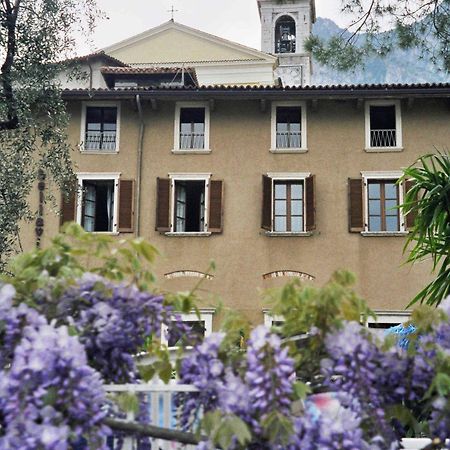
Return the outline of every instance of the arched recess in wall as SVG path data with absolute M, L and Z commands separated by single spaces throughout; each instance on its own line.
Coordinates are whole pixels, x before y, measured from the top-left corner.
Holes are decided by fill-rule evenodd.
M 275 271 L 267 273 L 262 275 L 263 280 L 267 280 L 272 279 L 284 277 L 292 277 L 299 278 L 305 280 L 311 281 L 316 280 L 314 276 L 304 272 L 291 270 L 278 270 L 280 271 Z
M 165 279 L 186 278 L 199 278 L 208 280 L 212 280 L 214 277 L 213 275 L 205 273 L 199 271 L 189 270 L 177 270 L 179 271 L 175 271 L 164 274 Z
M 290 15 L 284 15 L 277 19 L 275 26 L 275 53 L 279 54 L 282 53 L 295 53 L 296 49 L 296 22 Z

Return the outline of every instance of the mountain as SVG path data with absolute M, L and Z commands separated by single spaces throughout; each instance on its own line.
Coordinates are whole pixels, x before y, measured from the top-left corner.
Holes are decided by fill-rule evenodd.
M 413 48 L 406 50 L 397 49 L 391 52 L 385 57 L 372 57 L 367 59 L 356 71 L 344 72 L 340 72 L 329 67 L 320 64 L 316 61 L 313 61 L 313 72 L 312 83 L 316 85 L 382 83 L 427 83 L 450 82 L 450 75 L 444 71 L 440 70 L 426 57 L 422 57 L 419 49 Z M 342 33 L 344 30 L 339 27 L 330 19 L 318 18 L 313 28 L 313 33 L 322 38 L 328 38 L 337 33 Z

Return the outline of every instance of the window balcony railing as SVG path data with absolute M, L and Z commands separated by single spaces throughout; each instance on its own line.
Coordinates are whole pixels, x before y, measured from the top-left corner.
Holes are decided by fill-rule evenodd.
M 276 132 L 276 148 L 301 148 L 301 132 Z
M 85 135 L 85 141 L 84 150 L 101 150 L 112 151 L 116 150 L 116 131 L 103 131 L 105 132 L 97 131 L 88 131 Z
M 204 147 L 204 133 L 180 133 L 180 149 L 203 149 Z
M 370 140 L 371 147 L 397 147 L 396 129 L 377 129 L 375 130 L 371 130 L 371 142 Z

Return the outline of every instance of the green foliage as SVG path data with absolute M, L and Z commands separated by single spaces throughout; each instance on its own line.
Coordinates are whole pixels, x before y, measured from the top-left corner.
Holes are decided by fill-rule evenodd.
M 416 295 L 409 305 L 419 302 L 425 302 L 430 305 L 438 305 L 450 292 L 450 154 L 446 152 L 439 152 L 435 154 L 429 154 L 420 158 L 412 165 L 404 170 L 404 174 L 400 181 L 411 180 L 414 184 L 408 192 L 401 207 L 404 214 L 411 214 L 415 216 L 414 226 L 410 233 L 405 247 L 405 251 L 412 245 L 407 261 L 413 263 L 431 259 L 433 266 L 432 270 L 436 273 L 436 278 Z

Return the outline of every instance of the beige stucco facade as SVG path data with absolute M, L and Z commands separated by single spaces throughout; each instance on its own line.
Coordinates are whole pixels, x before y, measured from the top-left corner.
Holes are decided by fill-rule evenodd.
M 205 271 L 211 259 L 217 264 L 214 278 L 203 282 L 201 294 L 205 299 L 204 305 L 212 305 L 216 296 L 255 322 L 263 322 L 263 309 L 267 307 L 262 301 L 261 290 L 285 283 L 288 279 L 263 280 L 263 274 L 281 270 L 293 270 L 308 273 L 316 279 L 308 282 L 322 286 L 336 269 L 345 268 L 354 272 L 358 280 L 357 290 L 374 310 L 401 310 L 429 279 L 430 265 L 403 266 L 405 236 L 364 236 L 360 233 L 350 233 L 348 227 L 348 196 L 347 179 L 361 176 L 364 171 L 398 171 L 412 163 L 417 157 L 433 150 L 448 148 L 450 136 L 448 96 L 420 96 L 412 102 L 401 98 L 401 118 L 403 145 L 402 151 L 365 152 L 365 121 L 364 94 L 358 99 L 344 93 L 312 100 L 311 93 L 291 95 L 288 90 L 273 94 L 263 102 L 258 98 L 248 99 L 238 95 L 217 94 L 210 112 L 210 152 L 202 154 L 173 154 L 175 107 L 177 100 L 194 100 L 201 94 L 168 92 L 153 93 L 154 105 L 141 93 L 145 130 L 143 142 L 142 178 L 139 222 L 141 234 L 159 249 L 161 254 L 154 268 L 161 286 L 170 290 L 187 290 L 199 281 L 194 278 L 165 279 L 164 274 L 180 270 Z M 166 178 L 171 173 L 210 173 L 215 180 L 224 180 L 223 232 L 206 236 L 171 236 L 155 231 L 156 213 L 156 177 Z M 268 236 L 261 226 L 262 174 L 307 172 L 315 175 L 316 230 L 310 236 Z M 134 97 L 130 93 L 125 100 L 121 100 L 119 152 L 111 154 L 91 154 L 77 150 L 73 154 L 77 172 L 119 172 L 121 178 L 137 179 L 139 118 Z M 306 101 L 307 151 L 285 154 L 271 153 L 271 100 Z M 82 101 L 71 97 L 67 102 L 71 118 L 69 133 L 71 142 L 76 146 L 80 140 Z M 59 217 L 47 210 L 44 243 L 59 230 Z M 27 247 L 33 244 L 32 229 L 25 231 Z M 91 93 L 92 101 L 101 100 L 103 93 Z M 210 98 L 214 98 L 214 92 L 207 92 Z M 383 92 L 375 95 L 382 99 Z

